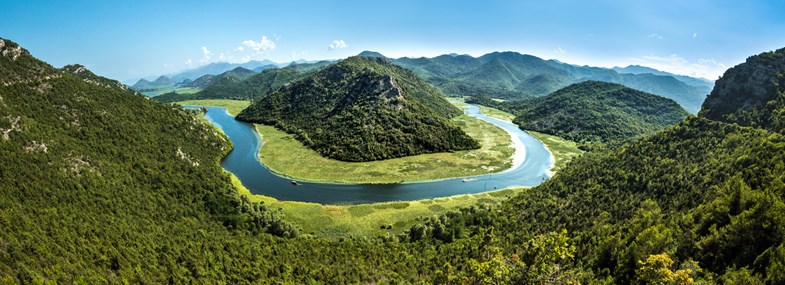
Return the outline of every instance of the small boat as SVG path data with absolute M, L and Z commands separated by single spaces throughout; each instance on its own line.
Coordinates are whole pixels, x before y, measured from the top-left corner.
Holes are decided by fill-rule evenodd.
M 291 180 L 291 184 L 296 186 L 300 184 L 298 182 L 293 180 L 292 182 Z

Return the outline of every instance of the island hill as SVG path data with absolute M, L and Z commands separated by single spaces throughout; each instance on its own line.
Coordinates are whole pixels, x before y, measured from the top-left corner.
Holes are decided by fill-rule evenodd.
M 683 121 L 689 114 L 673 100 L 613 83 L 597 81 L 586 81 L 568 86 L 546 96 L 517 102 L 511 104 L 518 114 L 514 122 L 525 129 L 548 133 L 569 139 L 580 143 L 603 142 L 628 138 L 642 134 L 653 133 Z
M 480 147 L 479 143 L 465 133 L 449 119 L 462 114 L 461 110 L 446 101 L 440 92 L 410 71 L 390 63 L 386 59 L 356 56 L 348 58 L 283 87 L 255 102 L 237 116 L 237 120 L 272 125 L 294 135 L 301 142 L 326 157 L 352 162 L 380 160 L 429 153 L 476 149 Z

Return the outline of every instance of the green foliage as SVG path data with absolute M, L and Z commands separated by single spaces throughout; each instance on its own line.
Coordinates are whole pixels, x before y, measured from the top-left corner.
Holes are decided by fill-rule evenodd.
M 615 84 L 596 81 L 585 81 L 562 89 L 547 96 L 518 102 L 506 102 L 501 104 L 518 116 L 514 121 L 524 129 L 546 133 L 566 138 L 581 143 L 606 142 L 625 139 L 638 135 L 654 132 L 681 121 L 689 114 L 671 100 Z
M 427 238 L 446 240 L 434 234 L 437 223 L 469 237 L 491 226 L 506 238 L 497 245 L 508 253 L 540 234 L 566 229 L 570 232 L 570 242 L 576 246 L 574 263 L 582 265 L 581 272 L 593 272 L 593 276 L 583 276 L 597 281 L 610 279 L 619 284 L 632 284 L 649 256 L 664 253 L 673 258 L 673 264 L 683 264 L 681 269 L 669 268 L 672 272 L 691 267 L 693 280 L 709 280 L 737 268 L 749 268 L 753 276 L 763 276 L 775 284 L 781 280 L 777 270 L 782 266 L 782 245 L 785 240 L 785 149 L 785 137 L 779 134 L 691 117 L 683 123 L 646 138 L 627 143 L 617 148 L 587 153 L 575 159 L 552 179 L 511 199 L 494 209 L 466 215 L 446 215 L 429 219 L 423 224 Z M 480 219 L 481 223 L 460 223 Z
M 785 133 L 785 48 L 774 51 L 762 53 L 748 58 L 746 62 L 727 70 L 723 77 L 718 80 L 714 89 L 706 100 L 701 111 L 700 115 L 713 120 L 717 120 L 762 128 L 781 133 Z
M 229 149 L 224 137 L 182 108 L 155 103 L 139 95 L 92 83 L 38 61 L 14 43 L 4 40 L 2 49 L 15 51 L 0 56 L 0 195 L 0 282 L 4 284 L 189 283 L 236 284 L 263 283 L 296 284 L 402 284 L 413 283 L 482 284 L 661 283 L 782 284 L 785 259 L 785 134 L 693 117 L 651 136 L 636 139 L 622 145 L 581 155 L 543 185 L 527 190 L 496 207 L 477 206 L 422 220 L 399 238 L 387 235 L 375 240 L 347 237 L 338 242 L 301 235 L 295 238 L 278 238 L 298 235 L 293 226 L 283 221 L 277 209 L 242 198 L 217 163 Z M 771 112 L 772 120 L 782 120 L 781 113 Z M 766 54 L 765 59 L 774 63 L 778 59 Z M 368 215 L 360 209 L 354 215 Z
M 439 92 L 407 70 L 391 64 L 380 58 L 352 57 L 322 70 L 306 78 L 286 86 L 254 103 L 238 115 L 237 120 L 273 125 L 296 136 L 299 141 L 326 157 L 347 161 L 362 161 L 379 160 L 427 153 L 480 148 L 478 143 L 449 121 L 451 117 L 459 115 L 461 111 L 442 98 Z

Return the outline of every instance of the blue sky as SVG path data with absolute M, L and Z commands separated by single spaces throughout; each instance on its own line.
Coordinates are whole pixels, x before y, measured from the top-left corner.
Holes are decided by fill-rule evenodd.
M 241 62 L 250 59 L 270 59 L 277 62 L 286 62 L 296 59 L 337 59 L 356 54 L 364 50 L 375 50 L 392 57 L 434 56 L 452 52 L 477 56 L 488 52 L 509 50 L 576 64 L 611 67 L 640 64 L 676 73 L 715 79 L 726 69 L 741 62 L 748 56 L 785 46 L 785 1 L 703 1 L 699 0 L 659 1 L 454 1 L 399 0 L 395 1 L 140 1 L 70 1 L 4 0 L 0 2 L 0 36 L 20 43 L 37 57 L 56 66 L 79 62 L 100 75 L 122 80 L 169 73 L 217 61 Z

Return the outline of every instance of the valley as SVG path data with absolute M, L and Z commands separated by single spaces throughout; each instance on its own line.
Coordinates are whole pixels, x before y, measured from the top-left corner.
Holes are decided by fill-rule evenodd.
M 71 3 L 12 0 L 0 2 L 0 284 L 470 284 L 632 284 L 636 285 L 785 284 L 785 61 L 783 3 L 769 0 L 710 4 L 699 1 L 570 2 L 566 5 L 533 1 L 434 2 L 420 1 L 346 3 L 315 1 L 205 1 L 195 5 L 162 1 Z

